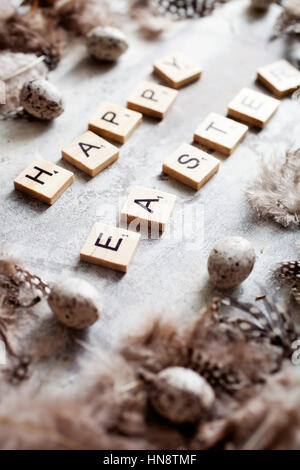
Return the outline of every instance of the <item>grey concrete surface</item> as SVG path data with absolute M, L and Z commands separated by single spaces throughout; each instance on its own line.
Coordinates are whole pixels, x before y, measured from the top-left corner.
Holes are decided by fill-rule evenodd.
M 244 85 L 269 93 L 255 83 L 255 72 L 258 67 L 284 56 L 285 46 L 281 39 L 270 41 L 272 26 L 280 10 L 276 4 L 264 15 L 253 14 L 248 8 L 248 0 L 230 2 L 205 19 L 179 23 L 159 41 L 147 41 L 133 31 L 129 32 L 130 49 L 114 67 L 101 65 L 88 58 L 83 45 L 73 45 L 58 68 L 50 77 L 63 93 L 66 104 L 66 112 L 51 124 L 20 121 L 1 122 L 0 160 L 1 234 L 2 241 L 13 246 L 16 253 L 21 255 L 26 267 L 46 280 L 53 281 L 63 273 L 75 273 L 93 283 L 102 294 L 104 307 L 102 319 L 90 329 L 90 341 L 106 347 L 114 343 L 121 334 L 128 334 L 128 321 L 133 315 L 172 311 L 187 315 L 198 311 L 213 293 L 206 267 L 209 250 L 216 241 L 228 235 L 244 236 L 252 242 L 258 256 L 253 273 L 235 292 L 251 302 L 260 292 L 257 281 L 271 291 L 270 273 L 276 262 L 295 258 L 298 233 L 257 219 L 246 202 L 244 193 L 247 181 L 254 177 L 262 154 L 269 155 L 292 144 L 300 145 L 299 121 L 300 105 L 284 98 L 277 113 L 263 131 L 250 130 L 245 140 L 229 158 L 213 153 L 221 159 L 221 169 L 198 193 L 171 178 L 161 177 L 161 165 L 165 158 L 183 142 L 191 143 L 194 130 L 209 111 L 225 114 L 228 102 Z M 180 90 L 177 100 L 167 117 L 161 123 L 147 118 L 121 149 L 120 159 L 93 179 L 61 160 L 60 151 L 63 146 L 86 130 L 89 118 L 105 99 L 125 105 L 126 98 L 141 79 L 156 79 L 151 73 L 153 60 L 179 47 L 203 66 L 203 75 L 199 81 Z M 79 261 L 80 250 L 93 224 L 97 221 L 115 224 L 119 208 L 132 184 L 144 185 L 176 194 L 177 202 L 170 226 L 171 234 L 156 240 L 143 240 L 126 275 Z M 38 155 L 75 172 L 75 182 L 51 208 L 13 190 L 13 179 Z M 174 229 L 182 227 L 181 217 L 185 214 L 187 221 L 193 212 L 194 236 L 183 239 Z

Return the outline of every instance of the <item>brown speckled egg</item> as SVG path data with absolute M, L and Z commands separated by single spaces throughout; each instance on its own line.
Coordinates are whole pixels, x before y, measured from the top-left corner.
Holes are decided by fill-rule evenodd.
M 97 290 L 86 281 L 78 278 L 69 277 L 54 285 L 51 290 L 48 300 L 49 305 L 59 321 L 68 327 L 76 329 L 83 329 L 91 325 L 99 319 L 101 311 L 101 301 Z
M 249 241 L 241 237 L 229 237 L 219 241 L 213 248 L 210 253 L 208 260 L 208 270 L 211 280 L 218 288 L 233 288 L 240 284 L 248 277 L 252 270 L 255 262 L 255 252 Z
M 191 423 L 196 421 L 209 411 L 214 403 L 215 399 L 214 391 L 207 381 L 201 376 L 192 370 L 184 367 L 169 367 L 158 373 L 153 380 L 150 396 L 151 403 L 156 412 L 173 423 Z
M 64 110 L 63 100 L 61 94 L 53 84 L 44 79 L 37 79 L 28 82 L 23 85 L 20 95 L 20 105 L 31 115 L 42 120 L 51 120 L 59 116 Z
M 263 11 L 267 10 L 272 3 L 274 3 L 274 0 L 251 0 L 251 6 L 255 9 Z
M 92 56 L 99 60 L 108 61 L 115 61 L 126 51 L 128 47 L 128 43 L 124 34 L 119 29 L 107 26 L 106 27 L 98 26 L 90 31 L 87 36 L 87 47 L 90 54 Z

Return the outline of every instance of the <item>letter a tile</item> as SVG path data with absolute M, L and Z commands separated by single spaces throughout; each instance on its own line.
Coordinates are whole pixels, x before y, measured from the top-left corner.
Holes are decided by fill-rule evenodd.
M 95 115 L 91 119 L 88 126 L 90 130 L 100 135 L 111 139 L 121 143 L 125 142 L 142 121 L 142 114 L 111 103 L 104 103 Z
M 68 145 L 62 149 L 62 154 L 63 158 L 92 177 L 96 175 L 112 163 L 117 160 L 119 156 L 119 149 L 91 131 L 87 131 Z
M 154 64 L 154 72 L 161 78 L 165 81 L 172 87 L 177 89 L 190 83 L 198 79 L 201 75 L 201 70 L 199 66 L 194 63 L 181 52 L 175 52 L 175 53 L 158 60 Z
M 129 224 L 134 221 L 134 223 L 130 226 L 136 228 L 138 224 L 143 225 L 144 222 L 150 228 L 157 228 L 161 231 L 165 230 L 165 226 L 168 221 L 174 206 L 176 198 L 174 195 L 154 189 L 151 189 L 138 186 L 133 186 L 130 192 L 127 200 L 121 211 L 121 220 Z
M 50 162 L 41 159 L 37 159 L 17 177 L 14 182 L 15 189 L 19 190 L 31 196 L 40 200 L 48 205 L 52 205 L 67 188 L 71 185 L 74 180 L 74 175 L 73 173 Z
M 210 113 L 202 122 L 197 129 L 194 135 L 194 141 L 213 149 L 221 152 L 229 156 L 237 146 L 244 138 L 248 130 L 248 126 L 245 125 L 215 113 Z
M 218 171 L 220 164 L 219 160 L 199 149 L 188 144 L 183 144 L 163 163 L 163 172 L 171 176 L 196 190 L 198 190 Z
M 140 83 L 134 92 L 129 96 L 127 103 L 127 107 L 153 117 L 163 119 L 173 103 L 178 93 L 177 91 L 171 88 L 156 84 L 156 83 L 144 81 L 145 82 Z
M 88 262 L 106 267 L 122 272 L 126 272 L 140 241 L 140 234 L 104 224 L 99 222 L 94 225 L 81 251 L 80 256 L 81 259 Z
M 289 94 L 300 87 L 300 71 L 293 66 L 286 60 L 283 59 L 268 65 L 262 67 L 258 69 L 257 74 L 257 78 L 269 89 L 270 89 L 277 98 L 281 98 Z
M 230 103 L 228 107 L 228 116 L 232 117 L 260 128 L 263 128 L 268 121 L 269 121 L 276 111 L 280 103 L 277 99 L 273 98 L 261 93 L 248 88 L 243 88 Z

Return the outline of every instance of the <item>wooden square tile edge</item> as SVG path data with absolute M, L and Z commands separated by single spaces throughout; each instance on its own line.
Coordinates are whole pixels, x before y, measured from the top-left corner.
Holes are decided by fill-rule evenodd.
M 158 227 L 159 232 L 163 232 L 165 230 L 166 224 L 167 223 L 154 221 L 152 220 L 144 219 L 140 217 L 133 216 L 121 211 L 120 215 L 122 223 L 126 224 L 128 230 L 130 231 L 130 228 L 128 228 L 128 225 L 133 221 L 137 220 L 143 222 L 147 222 L 148 228 L 154 227 Z M 133 233 L 137 233 L 139 232 L 135 232 Z
M 202 179 L 200 183 L 195 183 L 193 182 L 185 175 L 180 174 L 176 172 L 176 171 L 169 167 L 164 163 L 162 167 L 163 172 L 169 175 L 175 179 L 198 191 L 198 190 L 206 184 L 210 179 L 213 176 L 217 173 L 220 167 L 220 161 L 206 176 L 206 177 Z
M 89 263 L 107 268 L 109 268 L 115 271 L 118 271 L 126 273 L 127 271 L 127 266 L 125 265 L 115 264 L 104 260 L 98 259 L 91 257 L 90 256 L 83 253 L 80 253 L 80 258 L 81 260 Z
M 195 143 L 201 144 L 207 147 L 215 150 L 220 152 L 227 156 L 230 156 L 247 135 L 248 129 L 246 129 L 244 133 L 236 143 L 233 148 L 229 148 L 217 143 L 211 141 L 195 133 L 194 134 L 193 138 Z
M 118 160 L 120 153 L 119 149 L 107 160 L 94 169 L 87 168 L 81 161 L 78 161 L 72 157 L 63 150 L 62 151 L 62 158 L 69 162 L 71 164 L 85 173 L 92 177 L 96 176 L 98 174 L 117 160 Z
M 143 116 L 141 115 L 135 124 L 130 130 L 126 136 L 121 136 L 110 131 L 104 130 L 105 129 L 100 129 L 96 126 L 93 124 L 89 122 L 88 126 L 88 130 L 89 130 L 95 133 L 96 135 L 108 138 L 109 139 L 117 142 L 123 144 L 127 141 L 132 134 L 142 122 Z
M 274 113 L 275 111 L 272 114 L 266 122 L 264 122 L 258 119 L 249 116 L 239 112 L 228 107 L 227 116 L 235 119 L 245 124 L 251 125 L 262 129 L 267 123 Z
M 165 113 L 161 113 L 161 112 L 146 108 L 133 102 L 127 101 L 127 108 L 132 110 L 137 111 L 145 115 L 156 118 L 161 119 L 163 119 L 165 115 L 168 110 Z M 168 109 L 171 107 L 169 105 L 169 107 Z
M 48 198 L 48 197 L 38 193 L 35 195 L 33 190 L 29 188 L 26 187 L 15 180 L 14 181 L 14 185 L 15 189 L 26 194 L 35 199 L 37 199 L 46 204 L 50 206 L 54 204 L 56 201 L 62 194 L 74 181 L 74 174 L 68 170 L 70 174 L 70 176 L 68 180 L 62 185 L 52 198 Z
M 166 75 L 155 65 L 154 64 L 153 69 L 153 70 L 157 76 L 163 80 L 174 89 L 178 89 L 187 85 L 197 80 L 201 77 L 202 71 L 200 71 L 185 79 L 180 81 L 181 82 L 175 82 L 172 80 Z
M 258 72 L 257 73 L 257 80 L 259 81 L 267 88 L 278 98 L 282 98 L 290 94 L 294 91 L 296 91 L 299 87 L 300 89 L 300 85 L 281 92 L 267 80 Z

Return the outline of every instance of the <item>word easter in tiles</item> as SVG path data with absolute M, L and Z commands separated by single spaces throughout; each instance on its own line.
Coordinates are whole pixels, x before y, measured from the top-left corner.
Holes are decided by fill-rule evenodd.
M 138 85 L 138 86 L 130 96 L 127 102 L 127 107 L 131 109 L 156 118 L 162 119 L 166 114 L 174 102 L 178 93 L 177 90 L 151 82 L 144 81 Z
M 50 162 L 40 159 L 35 159 L 14 181 L 15 188 L 51 206 L 59 197 L 74 181 L 74 175 L 73 173 Z
M 275 113 L 278 107 L 280 102 L 276 99 L 248 88 L 243 88 L 228 105 L 228 116 L 232 117 L 262 129 Z
M 126 272 L 137 248 L 141 237 L 139 233 L 138 233 L 107 225 L 99 222 L 94 225 L 81 251 L 80 256 L 81 259 L 88 262 L 110 268 L 122 272 Z
M 229 156 L 244 138 L 248 130 L 248 126 L 245 125 L 238 122 L 215 113 L 210 113 L 201 123 L 194 134 L 194 142 L 202 144 L 208 147 L 221 152 Z
M 119 149 L 91 131 L 87 131 L 61 150 L 63 158 L 92 177 L 96 175 L 119 158 Z
M 220 164 L 219 160 L 205 152 L 189 144 L 182 144 L 164 163 L 162 168 L 164 173 L 169 175 L 196 190 L 198 190 L 218 171 Z
M 88 125 L 89 129 L 95 133 L 121 143 L 124 143 L 134 131 L 142 121 L 142 114 L 139 113 L 118 105 L 110 103 L 104 103 L 100 108 L 97 113 L 92 116 Z
M 121 211 L 121 221 L 131 225 L 131 228 L 135 228 L 143 223 L 145 223 L 148 227 L 157 228 L 160 232 L 164 231 L 166 225 L 169 219 L 176 200 L 176 196 L 159 190 L 137 186 L 133 186 Z M 135 224 L 131 224 L 134 220 Z
M 188 58 L 181 52 L 174 52 L 176 53 L 167 56 L 154 62 L 153 69 L 154 67 L 154 72 L 170 86 L 177 89 L 186 85 L 200 78 L 202 71 L 200 67 Z
M 286 60 L 283 59 L 262 67 L 257 70 L 257 76 L 258 80 L 262 82 L 268 89 L 272 91 L 274 95 L 278 98 L 284 97 L 300 87 L 300 72 Z

